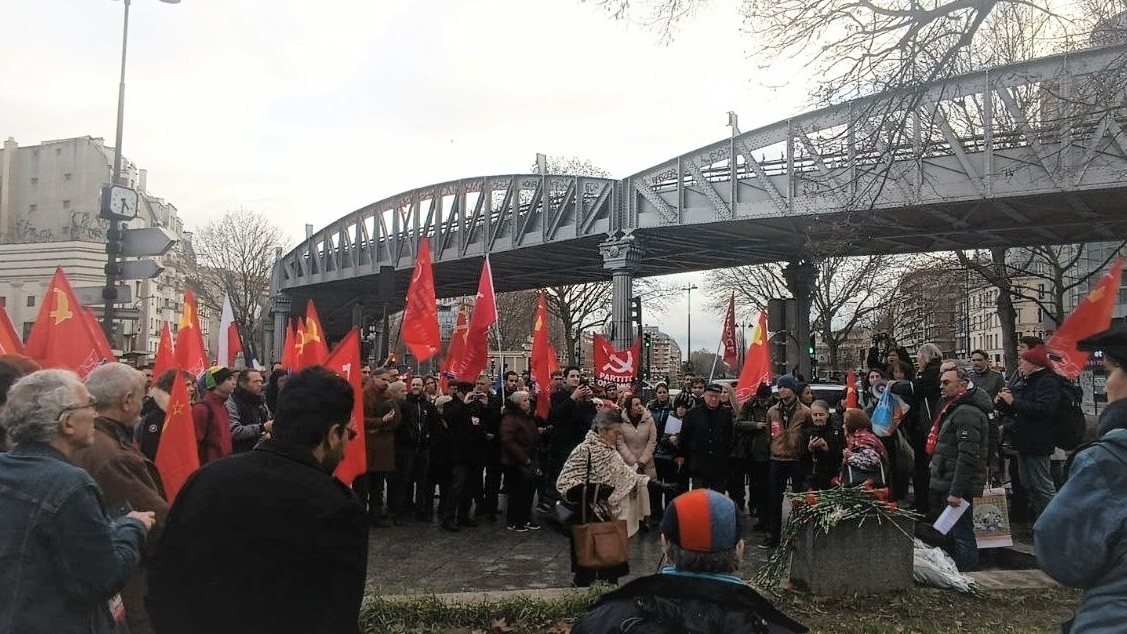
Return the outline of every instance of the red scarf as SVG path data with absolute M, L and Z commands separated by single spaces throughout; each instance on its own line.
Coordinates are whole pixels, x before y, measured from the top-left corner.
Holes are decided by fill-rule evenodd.
M 944 416 L 949 408 L 961 399 L 966 390 L 960 392 L 954 397 L 949 399 L 934 419 L 933 424 L 927 436 L 925 449 L 927 456 L 933 456 L 936 447 L 941 426 Z

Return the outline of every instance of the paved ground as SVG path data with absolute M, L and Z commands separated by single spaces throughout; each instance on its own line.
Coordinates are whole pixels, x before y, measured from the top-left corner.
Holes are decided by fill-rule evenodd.
M 371 528 L 368 569 L 369 586 L 385 594 L 449 593 L 569 587 L 571 583 L 567 538 L 545 526 L 541 530 L 518 534 L 507 530 L 502 517 L 494 523 L 482 521 L 477 528 L 465 528 L 458 534 L 446 533 L 435 524 L 412 523 L 399 527 Z M 660 544 L 656 531 L 638 534 L 631 539 L 631 578 L 655 573 L 661 559 Z M 750 578 L 763 552 L 753 547 L 748 551 L 741 574 Z M 747 531 L 746 536 L 750 547 L 760 542 L 761 535 Z

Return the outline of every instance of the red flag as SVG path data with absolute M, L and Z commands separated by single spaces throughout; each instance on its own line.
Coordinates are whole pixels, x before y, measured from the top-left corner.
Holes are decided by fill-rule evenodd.
M 285 370 L 290 371 L 296 370 L 297 366 L 297 361 L 296 332 L 293 323 L 287 323 L 286 335 L 281 352 L 281 355 L 279 360 Z
M 158 378 L 166 371 L 175 367 L 175 358 L 171 332 L 169 324 L 166 320 L 163 324 L 157 353 L 155 358 L 153 372 L 154 379 Z
M 233 313 L 233 309 L 229 297 L 225 295 L 221 311 L 220 327 L 218 341 L 217 362 L 226 367 L 233 367 L 236 357 L 242 350 L 241 341 Z
M 406 307 L 403 315 L 401 337 L 414 356 L 421 362 L 431 358 L 440 350 L 441 342 L 429 239 L 423 239 L 421 244 L 406 298 Z
M 745 401 L 755 395 L 759 385 L 763 383 L 770 383 L 772 379 L 766 311 L 761 311 L 756 325 L 752 332 L 751 340 L 737 385 L 736 395 L 740 402 Z
M 1046 344 L 1049 358 L 1056 372 L 1074 381 L 1078 378 L 1081 370 L 1088 360 L 1090 353 L 1078 351 L 1076 345 L 1079 340 L 1107 329 L 1111 323 L 1112 313 L 1118 297 L 1124 259 L 1120 257 L 1104 275 L 1088 295 L 1065 320 Z
M 189 288 L 184 292 L 183 309 L 178 324 L 178 330 L 175 345 L 175 351 L 176 367 L 189 372 L 194 376 L 199 377 L 208 366 L 205 346 L 199 324 L 197 304 L 194 292 Z
M 442 393 L 448 393 L 449 383 L 450 378 L 457 378 L 453 371 L 459 364 L 465 350 L 468 332 L 468 322 L 467 307 L 464 299 L 460 305 L 456 320 L 456 324 L 451 336 L 447 349 L 446 355 L 440 368 Z
M 316 365 L 323 365 L 329 354 L 327 343 L 324 337 L 322 325 L 312 300 L 308 300 L 307 304 L 298 363 L 298 368 L 303 368 Z
M 723 356 L 723 360 L 730 368 L 734 369 L 738 366 L 739 356 L 739 352 L 736 339 L 735 313 L 734 306 L 734 292 L 730 298 L 728 307 L 722 332 L 722 339 L 724 351 Z
M 481 272 L 478 289 L 465 341 L 465 349 L 453 373 L 461 380 L 472 381 L 485 369 L 488 360 L 489 340 L 488 342 L 489 329 L 497 320 L 496 304 L 490 265 L 486 256 Z
M 355 399 L 350 429 L 358 433 L 346 446 L 343 459 L 333 474 L 343 482 L 350 485 L 357 476 L 366 472 L 367 468 L 366 457 L 366 442 L 363 430 L 364 415 L 363 404 L 359 330 L 354 328 L 346 336 L 335 348 L 325 361 L 324 366 L 349 381 Z
M 594 374 L 597 379 L 604 383 L 627 384 L 635 380 L 641 352 L 641 341 L 636 341 L 629 349 L 617 350 L 610 341 L 599 335 L 594 335 L 593 340 Z
M 154 461 L 163 482 L 168 501 L 171 504 L 187 479 L 200 466 L 194 425 L 191 413 L 191 404 L 185 382 L 181 380 L 174 380 L 165 418 L 164 426 Z
M 89 336 L 95 343 L 95 348 L 100 356 L 107 361 L 114 361 L 115 359 L 110 345 L 102 329 L 99 321 L 97 317 L 89 307 L 83 306 L 82 308 L 85 320 L 86 329 Z
M 3 305 L 0 305 L 0 354 L 24 354 L 24 347 L 20 338 L 17 334 L 9 318 Z
M 537 388 L 536 413 L 542 418 L 547 419 L 550 409 L 551 385 L 550 381 L 552 373 L 559 369 L 557 354 L 550 342 L 548 330 L 548 317 L 545 294 L 541 292 L 539 296 L 539 304 L 534 324 L 531 357 L 531 377 Z
M 858 393 L 856 387 L 856 375 L 853 369 L 851 369 L 847 372 L 846 379 L 846 387 L 845 408 L 858 408 Z
M 115 358 L 107 351 L 108 346 L 103 336 L 93 334 L 86 314 L 76 298 L 62 267 L 58 267 L 47 290 L 28 338 L 24 352 L 45 368 L 63 368 L 73 370 L 83 379 L 94 368 Z

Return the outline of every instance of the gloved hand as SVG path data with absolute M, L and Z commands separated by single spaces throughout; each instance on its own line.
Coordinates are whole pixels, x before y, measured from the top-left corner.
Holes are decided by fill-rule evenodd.
M 891 390 L 893 394 L 903 397 L 911 397 L 913 394 L 913 386 L 911 381 L 905 380 L 898 380 L 889 384 L 887 389 Z

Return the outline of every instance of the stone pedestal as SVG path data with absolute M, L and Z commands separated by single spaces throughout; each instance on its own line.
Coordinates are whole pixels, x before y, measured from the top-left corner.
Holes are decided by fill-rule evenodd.
M 821 534 L 815 526 L 806 526 L 795 538 L 791 569 L 791 579 L 799 589 L 818 595 L 874 594 L 909 588 L 913 585 L 913 540 L 914 521 L 898 520 L 899 527 L 890 521 L 877 522 L 874 518 L 867 518 L 863 523 L 853 520 L 841 522 L 827 534 Z
M 628 348 L 635 339 L 635 331 L 631 324 L 630 307 L 632 296 L 632 284 L 633 274 L 637 269 L 643 250 L 636 237 L 628 233 L 611 236 L 599 245 L 600 252 L 603 257 L 604 269 L 612 274 L 612 305 L 613 343 L 617 349 Z

